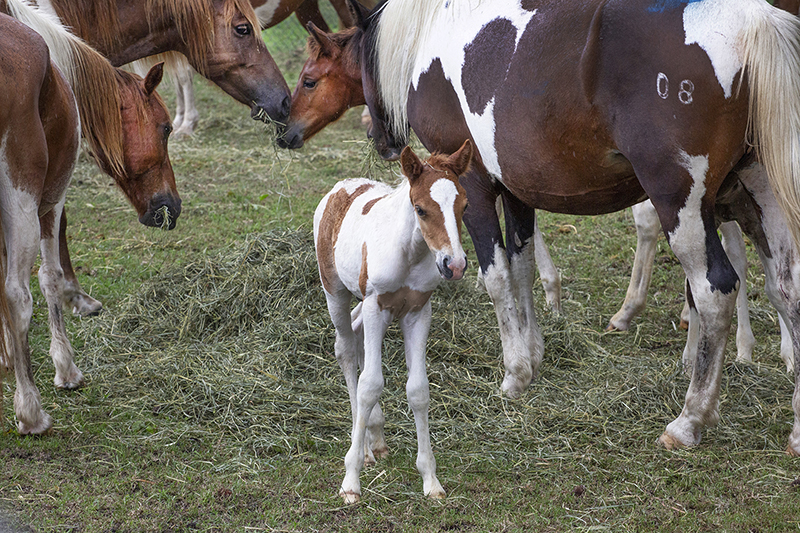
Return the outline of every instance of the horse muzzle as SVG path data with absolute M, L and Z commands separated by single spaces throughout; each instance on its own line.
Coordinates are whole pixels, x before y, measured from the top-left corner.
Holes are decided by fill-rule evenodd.
M 441 276 L 445 279 L 451 281 L 456 281 L 462 279 L 467 267 L 467 261 L 465 256 L 455 259 L 448 255 L 443 255 L 437 258 L 436 264 Z
M 297 128 L 288 127 L 284 128 L 278 128 L 278 134 L 277 143 L 280 148 L 289 149 L 298 149 L 304 146 L 305 141 L 303 132 L 298 130 Z
M 251 107 L 251 118 L 255 120 L 267 123 L 273 123 L 284 124 L 288 121 L 291 108 L 291 96 L 287 95 L 278 103 L 274 105 L 270 105 L 266 104 L 262 105 L 256 102 L 252 102 Z
M 139 217 L 139 222 L 146 226 L 155 227 L 170 230 L 174 229 L 178 218 L 181 212 L 181 202 L 180 198 L 165 194 L 161 194 L 153 197 L 148 204 L 148 208 L 146 212 Z

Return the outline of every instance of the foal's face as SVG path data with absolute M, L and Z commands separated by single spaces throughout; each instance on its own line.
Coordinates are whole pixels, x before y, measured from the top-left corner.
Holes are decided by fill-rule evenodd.
M 457 179 L 468 167 L 472 152 L 471 141 L 467 141 L 458 152 L 449 157 L 434 156 L 423 162 L 407 146 L 403 151 L 400 158 L 404 174 L 408 177 L 411 186 L 410 199 L 414 207 L 423 237 L 431 251 L 435 254 L 437 267 L 443 278 L 450 280 L 458 280 L 462 278 L 467 266 L 466 255 L 461 244 L 461 230 L 463 214 L 468 204 L 466 192 Z

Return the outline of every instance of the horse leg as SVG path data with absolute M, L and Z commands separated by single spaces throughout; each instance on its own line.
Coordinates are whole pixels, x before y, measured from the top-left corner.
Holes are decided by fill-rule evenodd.
M 737 324 L 737 332 L 736 336 L 737 354 L 736 360 L 740 362 L 751 362 L 753 349 L 755 341 L 750 322 L 746 284 L 747 268 L 747 260 L 745 246 L 740 227 L 735 222 L 726 222 L 720 225 L 719 230 L 722 236 L 722 244 L 729 259 L 733 265 L 740 280 L 740 287 L 736 302 Z
M 64 274 L 60 264 L 59 247 L 59 239 L 56 232 L 60 225 L 60 221 L 63 205 L 63 201 L 40 219 L 41 234 L 40 247 L 42 260 L 38 273 L 40 288 L 45 297 L 48 307 L 48 319 L 51 336 L 50 354 L 56 370 L 54 380 L 56 387 L 68 389 L 74 389 L 83 385 L 84 379 L 81 372 L 74 363 L 74 353 L 67 336 L 64 320 L 62 304 L 64 289 Z
M 391 320 L 389 312 L 380 310 L 375 296 L 370 296 L 363 301 L 361 314 L 364 331 L 364 367 L 357 381 L 356 392 L 356 406 L 351 437 L 351 445 L 345 457 L 345 476 L 339 493 L 346 504 L 356 503 L 360 500 L 361 490 L 359 476 L 364 463 L 365 455 L 364 451 L 366 430 L 372 411 L 378 400 L 384 385 L 384 380 L 381 367 L 381 351 L 383 339 Z
M 425 495 L 433 498 L 440 499 L 445 497 L 445 492 L 436 476 L 436 463 L 432 450 L 429 428 L 429 415 L 430 393 L 425 361 L 426 357 L 426 346 L 431 320 L 431 304 L 429 300 L 420 311 L 409 313 L 402 319 L 400 324 L 403 332 L 408 378 L 406 386 L 407 398 L 414 415 L 417 435 L 418 447 L 416 466 L 423 479 L 423 490 Z
M 784 217 L 768 184 L 765 171 L 759 164 L 753 164 L 737 173 L 743 188 L 738 192 L 740 196 L 730 203 L 731 213 L 756 247 L 765 272 L 765 292 L 780 316 L 792 341 L 795 384 L 793 399 L 794 423 L 787 450 L 790 455 L 800 456 L 800 361 L 800 305 L 800 256 L 789 231 Z M 785 358 L 784 347 L 788 343 L 782 327 L 781 355 Z M 742 193 L 746 193 L 745 201 L 741 201 Z
M 49 432 L 52 426 L 52 419 L 41 407 L 41 398 L 34 381 L 30 358 L 30 349 L 28 341 L 28 332 L 32 315 L 33 302 L 30 290 L 30 280 L 31 272 L 37 253 L 37 246 L 40 238 L 37 201 L 27 193 L 8 186 L 3 188 L 2 201 L 2 227 L 7 252 L 5 285 L 10 314 L 7 339 L 16 376 L 16 390 L 14 398 L 15 412 L 18 423 L 19 434 L 43 434 Z
M 389 450 L 385 438 L 384 429 L 385 419 L 378 401 L 373 409 L 367 425 L 367 432 L 365 442 L 365 466 L 375 464 L 377 460 L 388 456 Z M 361 313 L 362 303 L 360 302 L 351 313 L 351 326 L 353 331 L 357 338 L 356 346 L 357 352 L 358 368 L 363 370 L 364 362 L 364 347 L 363 324 Z
M 628 329 L 632 320 L 642 312 L 646 305 L 646 297 L 651 280 L 658 235 L 661 229 L 661 225 L 656 211 L 651 201 L 647 200 L 631 207 L 637 234 L 637 242 L 630 282 L 623 305 L 611 319 L 606 329 L 623 331 Z
M 177 138 L 185 136 L 191 136 L 199 120 L 199 115 L 196 105 L 193 83 L 193 69 L 185 61 L 177 61 L 172 69 L 172 76 L 176 91 L 176 114 L 173 124 L 173 137 Z
M 66 230 L 67 226 L 66 213 L 64 209 L 61 216 L 61 220 L 59 225 L 58 248 L 61 266 L 64 276 L 63 299 L 63 306 L 71 310 L 73 314 L 83 317 L 94 316 L 99 314 L 102 310 L 102 303 L 88 295 L 81 287 L 73 268 L 69 251 L 67 245 Z
M 543 239 L 538 223 L 538 217 L 534 217 L 534 229 L 533 242 L 535 260 L 545 293 L 547 303 L 555 313 L 560 314 L 562 310 L 561 280 L 560 275 L 551 257 L 547 246 Z
M 321 13 L 319 9 L 318 0 L 305 0 L 295 9 L 295 14 L 302 27 L 306 28 L 308 23 L 312 22 L 324 32 L 329 33 L 331 30 Z M 352 26 L 352 22 L 348 25 L 345 21 L 344 26 L 348 27 Z M 347 11 L 348 20 L 352 20 Z

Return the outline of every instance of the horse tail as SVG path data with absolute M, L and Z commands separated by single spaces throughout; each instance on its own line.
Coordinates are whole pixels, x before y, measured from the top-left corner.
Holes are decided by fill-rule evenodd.
M 10 15 L 39 33 L 49 48 L 51 59 L 66 77 L 75 95 L 80 116 L 82 133 L 95 157 L 106 161 L 112 172 L 120 176 L 125 175 L 124 164 L 120 91 L 117 81 L 117 70 L 100 54 L 78 37 L 68 31 L 53 13 L 32 5 L 26 0 L 5 0 Z
M 742 38 L 743 64 L 749 87 L 749 138 L 752 142 L 759 160 L 765 167 L 771 187 L 785 215 L 796 245 L 800 245 L 800 18 L 770 6 L 765 2 L 759 2 L 759 6 L 747 18 Z

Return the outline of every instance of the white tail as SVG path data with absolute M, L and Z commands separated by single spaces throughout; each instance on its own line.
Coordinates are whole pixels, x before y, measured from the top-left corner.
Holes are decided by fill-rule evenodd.
M 754 16 L 748 18 L 742 41 L 743 61 L 750 91 L 750 108 L 749 133 L 759 159 L 766 169 L 770 184 L 785 215 L 796 244 L 800 246 L 800 18 L 770 6 L 764 2 L 759 2 L 758 8 L 754 10 Z

